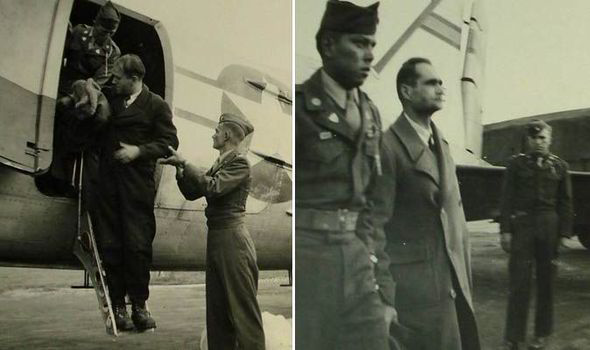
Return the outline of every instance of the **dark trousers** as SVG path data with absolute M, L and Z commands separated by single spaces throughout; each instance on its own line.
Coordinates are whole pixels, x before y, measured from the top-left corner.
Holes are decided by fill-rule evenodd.
M 255 247 L 245 226 L 241 224 L 236 227 L 217 229 L 209 229 L 207 240 L 206 298 L 207 337 L 209 349 L 216 350 L 265 350 L 265 339 L 259 306 L 256 298 L 258 283 L 258 271 Z
M 368 250 L 364 243 L 352 232 L 332 232 L 318 231 L 296 228 L 295 306 L 297 311 L 295 328 L 296 350 L 351 350 L 355 349 L 372 350 L 388 350 L 388 331 L 384 318 L 384 308 L 380 296 L 376 290 L 373 269 Z
M 557 232 L 557 216 L 553 213 L 547 213 L 521 221 L 513 233 L 512 238 L 509 265 L 509 297 L 505 335 L 506 339 L 516 342 L 525 340 L 526 334 L 533 264 L 536 269 L 536 300 L 535 335 L 541 337 L 549 336 L 553 329 L 553 311 L 554 281 L 556 273 L 556 266 L 554 260 L 556 256 L 558 239 Z
M 123 304 L 126 293 L 133 303 L 141 304 L 147 300 L 149 296 L 150 269 L 152 260 L 152 244 L 155 234 L 155 221 L 154 210 L 155 188 L 153 176 L 153 165 L 132 162 L 127 165 L 100 163 L 100 184 L 96 196 L 95 219 L 96 235 L 103 262 L 107 275 L 107 282 L 113 304 Z

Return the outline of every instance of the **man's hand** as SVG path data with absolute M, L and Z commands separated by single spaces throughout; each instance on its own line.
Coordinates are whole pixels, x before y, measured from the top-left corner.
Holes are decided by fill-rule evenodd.
M 389 328 L 389 325 L 393 322 L 398 322 L 398 317 L 396 309 L 394 307 L 387 305 L 385 305 L 385 321 L 388 328 Z
M 511 233 L 503 232 L 501 235 L 501 246 L 504 251 L 508 253 L 510 252 L 511 246 Z
M 157 161 L 161 164 L 165 164 L 175 166 L 177 171 L 176 176 L 177 180 L 183 178 L 184 174 L 184 168 L 186 161 L 180 153 L 176 151 L 172 146 L 168 146 L 169 152 L 170 150 L 171 155 L 166 158 Z
M 121 148 L 114 153 L 114 159 L 124 164 L 129 163 L 138 158 L 140 154 L 140 150 L 138 146 L 126 144 L 127 143 L 120 142 Z
M 184 167 L 186 161 L 183 156 L 172 147 L 168 146 L 169 152 L 170 150 L 171 155 L 165 158 L 158 161 L 161 164 L 165 164 L 174 166 L 178 168 L 179 167 Z

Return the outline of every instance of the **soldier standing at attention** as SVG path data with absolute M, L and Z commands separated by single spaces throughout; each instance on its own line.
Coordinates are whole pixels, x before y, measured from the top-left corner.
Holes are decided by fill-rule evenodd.
M 378 3 L 363 8 L 348 2 L 329 0 L 315 41 L 324 65 L 306 81 L 296 87 L 295 125 L 296 151 L 296 207 L 295 211 L 296 277 L 295 301 L 297 313 L 295 330 L 297 349 L 306 350 L 351 349 L 388 349 L 388 325 L 394 317 L 393 300 L 393 285 L 382 246 L 384 239 L 373 236 L 371 224 L 370 206 L 365 195 L 372 179 L 380 173 L 379 144 L 381 125 L 378 109 L 359 88 L 368 76 L 371 68 L 378 15 Z
M 258 281 L 258 271 L 255 246 L 244 223 L 246 203 L 251 183 L 250 166 L 246 157 L 238 152 L 238 146 L 245 137 L 255 130 L 248 121 L 237 116 L 225 113 L 221 115 L 213 137 L 213 148 L 219 151 L 219 157 L 209 170 L 188 163 L 181 155 L 170 148 L 171 155 L 160 163 L 177 166 L 177 185 L 186 199 L 193 200 L 204 196 L 207 201 L 206 215 L 208 228 L 207 243 L 206 298 L 207 338 L 209 349 L 232 350 L 265 350 L 265 340 L 260 309 L 256 298 Z
M 509 268 L 509 295 L 505 334 L 505 349 L 519 349 L 519 345 L 525 340 L 533 263 L 535 265 L 537 290 L 535 326 L 535 337 L 529 349 L 543 349 L 553 329 L 553 287 L 556 270 L 555 260 L 560 237 L 570 237 L 572 230 L 572 197 L 571 184 L 567 163 L 549 152 L 551 141 L 551 127 L 543 121 L 535 120 L 526 126 L 528 146 L 528 153 L 516 155 L 510 160 L 506 170 L 502 197 L 500 229 L 502 246 L 510 251 Z

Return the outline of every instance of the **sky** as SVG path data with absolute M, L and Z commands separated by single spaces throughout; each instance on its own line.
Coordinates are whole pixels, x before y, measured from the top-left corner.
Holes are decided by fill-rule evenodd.
M 590 107 L 590 92 L 587 81 L 590 81 L 590 41 L 588 35 L 590 31 L 590 2 L 582 0 L 568 0 L 564 1 L 550 0 L 488 0 L 486 4 L 489 26 L 487 53 L 486 82 L 484 105 L 484 122 L 490 122 L 566 110 Z
M 574 109 L 590 107 L 590 92 L 587 92 L 585 81 L 590 78 L 590 40 L 586 37 L 590 30 L 590 1 L 580 0 L 482 0 L 485 18 L 479 18 L 486 34 L 486 50 L 483 82 L 479 81 L 483 111 L 482 120 L 484 124 L 534 115 Z M 379 75 L 371 75 L 362 87 L 379 107 L 384 125 L 389 125 L 402 111 L 395 92 L 395 75 L 403 62 L 410 57 L 421 56 L 430 58 L 447 86 L 446 106 L 434 116 L 438 124 L 449 141 L 461 148 L 464 143 L 464 129 L 462 117 L 461 82 L 464 54 L 422 30 L 416 30 Z M 295 4 L 295 83 L 301 83 L 321 65 L 314 39 L 326 2 L 314 0 L 297 0 Z M 379 9 L 379 23 L 376 36 L 377 43 L 374 52 L 377 62 L 425 7 L 430 4 L 431 0 L 382 0 Z M 468 0 L 443 0 L 439 13 L 448 19 L 452 19 L 459 25 L 468 13 Z M 365 7 L 375 0 L 350 0 Z

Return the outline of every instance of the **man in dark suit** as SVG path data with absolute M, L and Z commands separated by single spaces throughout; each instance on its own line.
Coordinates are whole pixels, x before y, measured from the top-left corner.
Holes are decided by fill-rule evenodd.
M 172 113 L 167 103 L 159 96 L 151 92 L 143 83 L 145 68 L 140 58 L 134 55 L 124 55 L 116 61 L 112 71 L 114 91 L 115 95 L 110 98 L 112 114 L 102 137 L 102 144 L 99 165 L 99 181 L 96 222 L 98 243 L 107 275 L 107 281 L 118 328 L 124 330 L 133 329 L 143 330 L 157 327 L 154 320 L 146 309 L 145 303 L 149 296 L 150 269 L 152 257 L 152 245 L 156 228 L 154 209 L 156 186 L 154 176 L 156 160 L 169 154 L 168 147 L 176 148 L 178 144 L 175 127 L 172 122 Z M 132 302 L 132 325 L 126 310 L 125 300 L 126 293 Z
M 442 108 L 444 93 L 441 80 L 428 59 L 412 58 L 403 64 L 397 76 L 397 91 L 403 107 L 402 114 L 383 135 L 381 152 L 383 169 L 383 176 L 379 177 L 371 195 L 377 213 L 376 222 L 377 228 L 384 227 L 387 242 L 386 249 L 390 259 L 390 270 L 396 285 L 395 302 L 399 323 L 394 324 L 391 330 L 407 349 L 441 349 L 448 350 L 480 348 L 478 334 L 472 306 L 470 255 L 467 229 L 453 161 L 450 152 L 449 145 L 431 119 L 433 114 Z
M 535 266 L 537 289 L 535 327 L 535 338 L 528 347 L 532 349 L 543 349 L 553 330 L 553 308 L 554 280 L 556 273 L 555 261 L 560 237 L 570 237 L 572 230 L 572 188 L 567 163 L 549 152 L 551 141 L 551 127 L 543 121 L 536 120 L 526 125 L 528 153 L 513 156 L 506 169 L 502 198 L 500 227 L 502 234 L 502 245 L 510 251 L 509 270 L 509 297 L 505 333 L 505 348 L 517 350 L 526 337 L 527 322 L 533 265 Z
M 246 202 L 250 188 L 250 166 L 246 157 L 238 152 L 238 146 L 245 136 L 253 132 L 253 126 L 246 120 L 231 114 L 222 114 L 213 136 L 213 147 L 219 151 L 219 157 L 209 170 L 190 164 L 178 153 L 170 149 L 173 155 L 160 162 L 176 166 L 177 170 L 177 183 L 185 198 L 192 200 L 205 196 L 208 205 L 205 211 L 208 226 L 206 284 L 207 341 L 210 349 L 265 350 L 265 341 L 260 310 L 256 299 L 258 280 L 258 271 L 255 247 L 248 231 L 244 224 Z
M 296 319 L 295 331 L 297 349 L 313 350 L 318 349 L 388 349 L 388 325 L 394 317 L 392 280 L 387 270 L 387 258 L 383 252 L 383 239 L 373 235 L 371 206 L 365 197 L 371 179 L 380 173 L 379 145 L 381 122 L 377 108 L 359 87 L 368 76 L 373 59 L 378 3 L 363 8 L 344 1 L 328 1 L 316 39 L 323 66 L 304 83 L 296 87 L 295 109 L 296 205 L 295 211 L 296 277 L 295 285 Z

